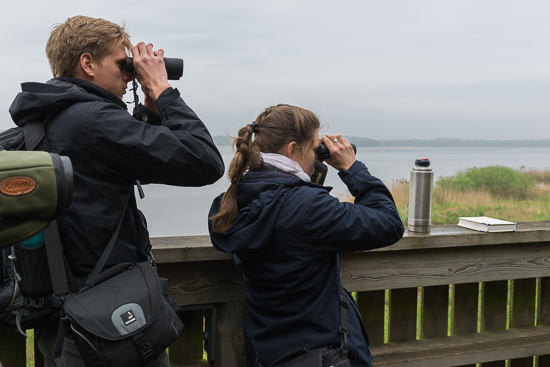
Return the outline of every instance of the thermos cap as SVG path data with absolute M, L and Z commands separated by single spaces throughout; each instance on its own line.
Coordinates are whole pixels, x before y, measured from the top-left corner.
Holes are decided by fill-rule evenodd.
M 424 167 L 428 167 L 430 166 L 430 162 L 429 158 L 426 158 L 422 159 L 416 159 L 415 161 L 415 165 L 417 166 Z

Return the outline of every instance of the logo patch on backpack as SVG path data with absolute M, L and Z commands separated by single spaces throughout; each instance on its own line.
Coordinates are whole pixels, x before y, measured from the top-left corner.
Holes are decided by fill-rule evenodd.
M 131 310 L 128 311 L 120 315 L 123 321 L 125 326 L 127 326 L 135 322 L 136 320 L 136 318 L 134 314 Z
M 20 196 L 25 195 L 31 192 L 36 188 L 36 184 L 35 180 L 29 177 L 25 176 L 14 176 L 5 179 L 0 182 L 0 192 L 6 195 L 11 196 Z

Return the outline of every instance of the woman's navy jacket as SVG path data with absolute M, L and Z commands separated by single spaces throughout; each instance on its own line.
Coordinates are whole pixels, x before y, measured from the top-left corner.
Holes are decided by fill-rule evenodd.
M 390 192 L 380 180 L 371 175 L 363 163 L 357 161 L 347 170 L 340 171 L 339 175 L 355 198 L 355 204 L 342 202 L 329 194 L 330 188 L 307 182 L 282 172 L 274 171 L 249 171 L 238 184 L 238 216 L 230 228 L 221 234 L 210 231 L 213 246 L 219 250 L 233 254 L 236 265 L 242 273 L 246 286 L 246 304 L 249 311 L 245 325 L 247 360 L 247 366 L 253 366 L 256 357 L 252 343 L 251 332 L 253 333 L 261 363 L 266 367 L 279 357 L 298 348 L 312 349 L 330 345 L 339 346 L 341 339 L 338 332 L 339 320 L 337 253 L 367 250 L 392 245 L 402 237 L 404 228 Z M 349 358 L 353 366 L 370 366 L 368 339 L 355 303 L 348 293 Z M 210 217 L 218 212 L 221 194 L 211 206 Z

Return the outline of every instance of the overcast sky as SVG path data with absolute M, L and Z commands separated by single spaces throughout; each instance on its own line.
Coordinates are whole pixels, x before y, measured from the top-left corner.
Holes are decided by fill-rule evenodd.
M 233 0 L 130 1 L 20 0 L 3 2 L 0 23 L 3 56 L 0 60 L 2 82 L 0 90 L 0 130 L 13 126 L 7 109 L 24 81 L 47 81 L 52 76 L 45 54 L 45 45 L 53 25 L 75 15 L 98 17 L 125 25 L 133 43 L 144 41 L 164 49 L 166 56 L 183 58 L 185 62 L 184 78 L 172 84 L 206 124 L 213 135 L 235 134 L 239 127 L 249 123 L 267 106 L 279 103 L 293 104 L 313 110 L 328 127 L 328 132 L 379 139 L 432 138 L 451 137 L 469 139 L 549 139 L 550 133 L 550 0 L 515 1 L 497 0 L 428 0 L 251 1 Z

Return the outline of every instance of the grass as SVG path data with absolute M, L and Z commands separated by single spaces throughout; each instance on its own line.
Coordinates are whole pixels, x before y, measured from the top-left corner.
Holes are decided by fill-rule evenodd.
M 527 183 L 525 187 L 505 190 L 502 182 L 495 180 L 494 187 L 487 184 L 481 185 L 460 185 L 461 179 L 460 173 L 454 176 L 444 177 L 437 180 L 433 190 L 432 209 L 432 225 L 457 224 L 459 216 L 487 216 L 517 222 L 550 220 L 550 169 L 544 170 L 520 170 L 514 171 L 517 175 L 522 176 L 516 181 Z M 403 223 L 408 224 L 409 184 L 407 180 L 395 180 L 386 183 L 394 198 Z M 348 193 L 341 200 L 353 202 L 354 198 Z M 509 170 L 509 168 L 496 166 L 498 170 Z M 493 172 L 485 171 L 486 176 L 490 176 Z M 453 180 L 460 182 L 453 186 Z M 485 182 L 492 182 L 485 177 Z M 530 177 L 523 181 L 522 177 Z M 481 169 L 476 169 L 478 174 Z
M 27 336 L 26 343 L 26 367 L 35 367 L 35 362 L 34 341 L 34 330 L 28 330 L 26 331 L 28 338 Z

